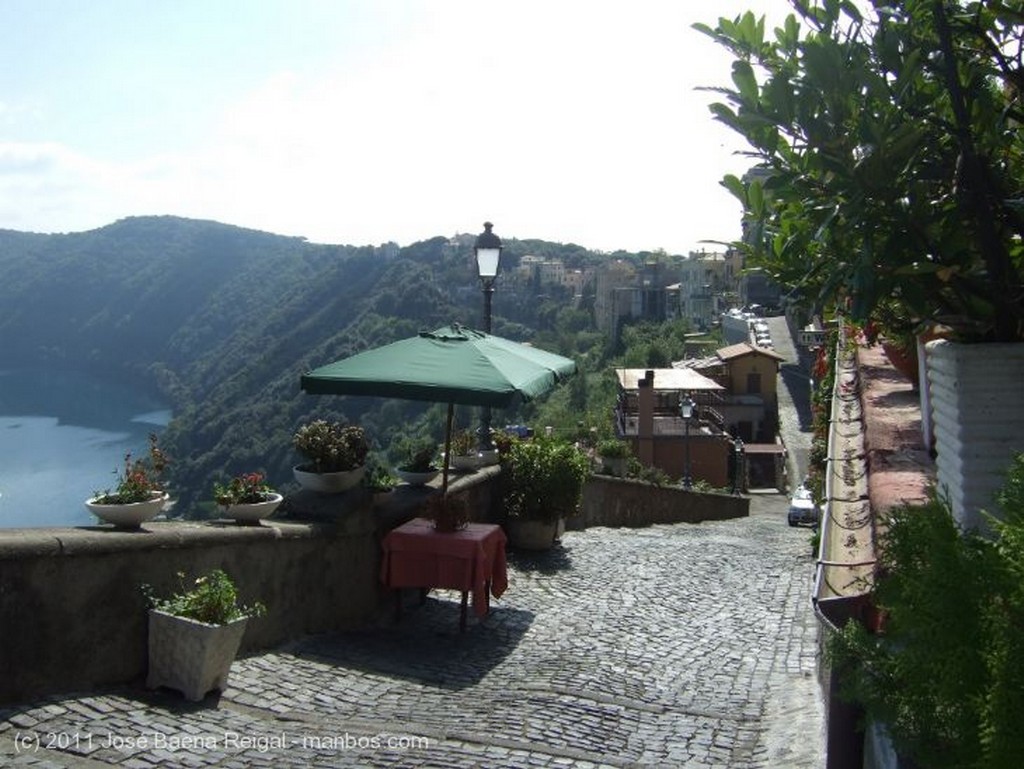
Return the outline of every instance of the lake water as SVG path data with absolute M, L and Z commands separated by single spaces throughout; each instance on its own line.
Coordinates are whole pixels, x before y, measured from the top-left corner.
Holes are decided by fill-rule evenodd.
M 79 372 L 0 370 L 0 528 L 39 526 L 93 525 L 97 520 L 84 508 L 84 501 L 96 491 L 114 487 L 126 451 L 140 457 L 148 451 L 148 435 L 166 426 L 172 414 L 163 405 L 117 384 L 106 382 Z

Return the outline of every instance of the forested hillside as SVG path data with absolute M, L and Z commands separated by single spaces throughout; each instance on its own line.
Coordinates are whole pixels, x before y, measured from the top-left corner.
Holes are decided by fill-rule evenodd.
M 311 396 L 299 392 L 299 374 L 316 366 L 452 321 L 479 327 L 482 302 L 473 262 L 471 237 L 454 244 L 440 237 L 403 248 L 332 246 L 209 222 L 167 217 L 130 218 L 94 231 L 57 236 L 0 231 L 0 342 L 7 363 L 86 369 L 155 392 L 171 404 L 176 416 L 163 441 L 174 462 L 172 479 L 181 510 L 190 511 L 197 500 L 207 498 L 215 477 L 256 469 L 266 470 L 275 486 L 288 487 L 296 458 L 290 438 L 299 424 L 313 417 L 342 418 L 365 425 L 378 448 L 386 448 L 395 436 L 422 428 L 427 405 L 408 402 Z M 518 339 L 534 339 L 541 331 L 546 348 L 574 356 L 581 344 L 601 343 L 588 314 L 568 307 L 564 296 L 542 295 L 506 280 L 495 295 L 495 333 Z M 507 240 L 503 263 L 509 269 L 527 252 L 562 257 L 570 266 L 602 258 L 578 246 Z

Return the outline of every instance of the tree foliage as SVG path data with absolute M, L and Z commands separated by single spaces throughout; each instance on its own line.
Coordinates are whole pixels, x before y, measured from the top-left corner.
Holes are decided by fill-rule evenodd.
M 160 440 L 172 460 L 168 479 L 179 513 L 198 516 L 215 479 L 259 471 L 282 492 L 294 489 L 291 467 L 303 461 L 291 445 L 299 425 L 318 419 L 361 425 L 366 430 L 374 459 L 395 466 L 402 438 L 440 442 L 446 417 L 443 405 L 388 399 L 308 396 L 299 390 L 299 375 L 322 364 L 456 321 L 479 328 L 482 302 L 471 245 L 437 237 L 399 249 L 322 245 L 216 223 L 167 217 L 130 218 L 91 232 L 48 235 L 0 231 L 0 335 L 7 365 L 84 370 L 157 396 L 172 407 L 174 419 Z M 564 415 L 558 424 L 589 421 L 581 409 L 606 400 L 592 397 L 590 385 L 602 388 L 598 359 L 589 352 L 604 345 L 588 310 L 532 294 L 503 273 L 495 298 L 494 332 L 582 360 L 582 376 L 572 389 L 562 388 L 550 398 Z M 577 246 L 510 240 L 509 271 L 520 254 L 541 252 L 583 265 L 602 258 Z M 525 422 L 545 407 L 543 401 L 493 415 L 496 425 Z M 458 425 L 475 427 L 479 414 L 459 408 Z
M 743 204 L 747 236 L 742 245 L 773 277 L 817 305 L 848 305 L 856 320 L 873 318 L 895 327 L 930 320 L 945 322 L 970 339 L 1008 341 L 1024 339 L 1024 141 L 1019 128 L 1024 81 L 1024 17 L 1021 2 L 955 2 L 951 0 L 874 0 L 870 19 L 848 0 L 793 0 L 794 14 L 769 39 L 762 20 L 749 12 L 733 20 L 720 19 L 717 26 L 696 25 L 733 54 L 732 87 L 720 89 L 725 101 L 711 105 L 714 116 L 748 140 L 753 169 L 743 180 L 729 175 L 722 182 Z

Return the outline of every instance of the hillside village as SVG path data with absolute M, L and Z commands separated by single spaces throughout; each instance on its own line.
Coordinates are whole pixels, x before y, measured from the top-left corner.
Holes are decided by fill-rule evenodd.
M 734 248 L 722 252 L 692 251 L 686 256 L 660 254 L 650 255 L 639 265 L 632 259 L 610 257 L 602 259 L 598 266 L 568 267 L 562 259 L 531 255 L 522 256 L 514 267 L 503 270 L 501 278 L 503 290 L 518 290 L 530 286 L 539 290 L 556 287 L 578 300 L 586 294 L 594 295 L 595 321 L 599 330 L 615 338 L 622 322 L 639 320 L 657 322 L 676 319 L 687 319 L 695 330 L 706 331 L 719 325 L 721 316 L 736 308 L 751 308 L 759 315 L 777 314 L 781 309 L 783 298 L 781 289 L 762 270 L 746 265 L 744 256 Z M 470 252 L 473 237 L 461 234 L 449 240 L 450 247 Z
M 686 320 L 695 332 L 720 331 L 726 345 L 715 351 L 695 342 L 682 360 L 672 362 L 671 368 L 653 370 L 621 369 L 616 372 L 619 390 L 614 417 L 616 432 L 643 466 L 659 470 L 669 477 L 705 483 L 718 488 L 746 489 L 752 487 L 784 489 L 796 482 L 786 477 L 786 448 L 778 437 L 777 375 L 784 358 L 775 352 L 763 316 L 781 313 L 783 298 L 780 288 L 760 270 L 746 268 L 741 252 L 731 249 L 724 252 L 693 251 L 684 257 L 663 255 L 643 261 L 611 258 L 593 267 L 570 268 L 560 259 L 528 255 L 502 276 L 504 290 L 559 288 L 578 303 L 585 294 L 593 294 L 594 319 L 599 330 L 615 340 L 625 322 Z M 689 398 L 694 410 L 686 419 L 680 415 L 680 404 Z

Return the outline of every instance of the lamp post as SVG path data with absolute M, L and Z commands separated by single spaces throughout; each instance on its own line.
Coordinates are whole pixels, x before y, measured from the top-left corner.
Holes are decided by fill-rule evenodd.
M 744 445 L 741 438 L 737 436 L 734 442 L 734 447 L 735 461 L 733 494 L 740 494 L 742 490 L 741 480 L 742 476 L 743 451 Z
M 478 272 L 482 287 L 484 302 L 484 331 L 490 335 L 492 329 L 492 301 L 495 283 L 500 269 L 500 258 L 502 247 L 501 239 L 492 232 L 493 224 L 485 221 L 484 230 L 476 239 L 474 249 Z M 491 407 L 482 407 L 479 439 L 481 451 L 493 451 L 493 444 L 491 438 Z
M 683 483 L 683 487 L 687 489 L 692 488 L 692 475 L 690 455 L 690 421 L 694 414 L 696 406 L 691 397 L 687 396 L 680 400 L 680 414 L 683 420 L 685 428 L 685 462 Z

